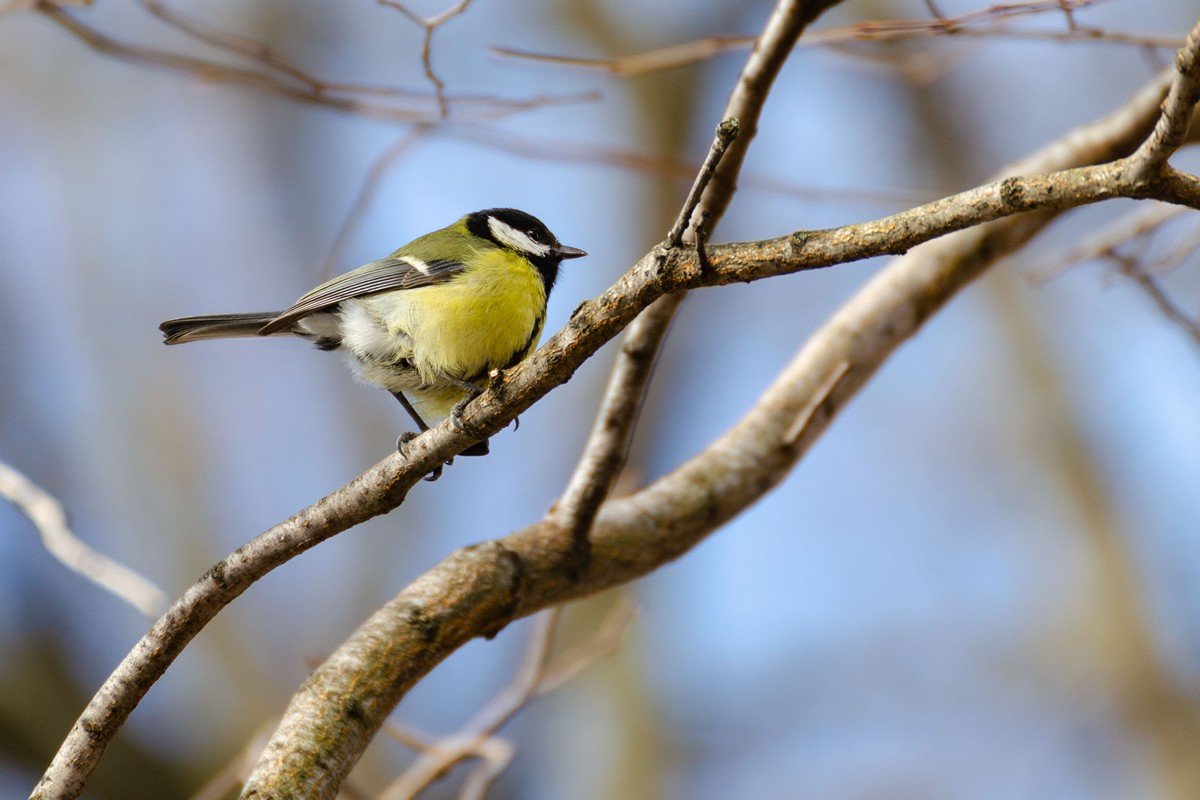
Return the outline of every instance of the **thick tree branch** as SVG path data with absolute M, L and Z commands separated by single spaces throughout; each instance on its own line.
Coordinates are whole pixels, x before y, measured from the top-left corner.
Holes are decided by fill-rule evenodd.
M 677 251 L 663 262 L 653 250 L 602 295 L 581 305 L 569 323 L 528 360 L 508 372 L 468 408 L 464 419 L 472 434 L 445 423 L 410 442 L 404 453 L 391 455 L 342 488 L 257 537 L 217 564 L 179 599 L 117 667 L 76 722 L 34 793 L 37 798 L 76 798 L 111 738 L 148 690 L 190 640 L 216 613 L 267 572 L 333 535 L 398 506 L 412 484 L 483 435 L 493 435 L 555 387 L 567 381 L 577 368 L 657 298 L 684 289 L 746 281 L 903 251 L 934 238 L 1010 214 L 1038 210 L 1056 210 L 1116 196 L 1153 197 L 1159 189 L 1193 201 L 1184 183 L 1169 176 L 1149 183 L 1130 182 L 1125 161 L 1095 167 L 1027 178 L 1011 178 L 877 221 L 821 231 L 800 232 L 769 241 L 710 246 L 711 269 L 701 270 L 693 254 Z M 394 642 L 397 654 L 409 653 L 405 672 L 410 681 L 394 691 L 394 698 L 458 643 L 529 611 L 635 577 L 690 546 L 688 525 L 682 520 L 657 532 L 660 537 L 679 529 L 681 538 L 642 549 L 641 531 L 625 533 L 639 542 L 627 553 L 609 551 L 575 584 L 552 581 L 553 569 L 534 581 L 526 566 L 534 551 L 508 562 L 507 546 L 493 543 L 457 554 L 448 561 L 460 567 L 434 573 L 414 585 L 399 609 L 418 608 L 410 621 L 421 630 L 422 608 L 440 602 L 449 585 L 470 596 L 472 611 L 438 633 L 436 653 L 414 656 L 408 647 L 429 647 L 419 637 Z M 1103 160 L 1131 150 L 1152 125 L 1166 84 L 1160 79 L 1110 119 L 1072 135 L 1058 146 L 1077 163 Z M 498 562 L 508 563 L 505 581 L 512 592 L 494 607 Z M 725 519 L 715 511 L 702 513 L 714 526 Z M 544 551 L 538 564 L 545 570 L 555 560 Z M 378 719 L 372 714 L 360 719 L 373 731 Z M 491 554 L 486 568 L 473 553 Z M 917 296 L 904 301 L 915 306 L 924 301 Z M 512 596 L 526 598 L 514 608 Z M 847 381 L 858 373 L 853 362 Z M 411 607 L 414 597 L 426 601 Z
M 492 634 L 517 617 L 639 577 L 680 555 L 777 484 L 893 350 L 918 330 L 946 301 L 998 259 L 1025 243 L 1063 208 L 1112 193 L 1107 181 L 1135 196 L 1124 160 L 1089 169 L 1064 169 L 1073 165 L 1106 160 L 1131 152 L 1151 128 L 1166 83 L 1161 79 L 1111 118 L 1079 130 L 1010 169 L 1014 172 L 1060 169 L 1048 176 L 1009 178 L 880 222 L 759 243 L 715 248 L 712 275 L 698 276 L 680 264 L 686 286 L 725 282 L 737 275 L 750 280 L 787 262 L 790 270 L 830 246 L 850 258 L 879 254 L 883 239 L 904 249 L 914 231 L 964 229 L 959 214 L 968 213 L 976 220 L 995 220 L 1014 211 L 1039 211 L 980 225 L 932 243 L 889 265 L 817 333 L 742 421 L 703 452 L 641 492 L 604 504 L 592 530 L 590 558 L 581 572 L 563 558 L 563 532 L 551 518 L 506 537 L 456 551 L 377 612 L 315 672 L 293 700 L 243 797 L 275 797 L 296 793 L 329 798 L 395 704 L 412 685 L 455 649 L 476 636 Z M 610 292 L 601 299 L 602 308 L 620 315 L 621 301 Z M 571 325 L 546 347 L 552 348 L 571 335 Z M 738 254 L 748 259 L 735 267 Z

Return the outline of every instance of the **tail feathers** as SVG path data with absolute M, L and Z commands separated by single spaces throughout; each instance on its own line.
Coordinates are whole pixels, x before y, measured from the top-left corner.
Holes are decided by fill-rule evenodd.
M 168 345 L 212 339 L 258 336 L 261 328 L 277 316 L 279 312 L 249 313 L 206 315 L 181 318 L 165 321 L 159 326 L 164 335 L 164 343 Z M 291 331 L 284 330 L 277 333 L 287 334 Z

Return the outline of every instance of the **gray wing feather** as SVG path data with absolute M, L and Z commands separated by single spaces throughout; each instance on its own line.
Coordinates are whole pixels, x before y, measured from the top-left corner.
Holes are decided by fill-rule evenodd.
M 443 282 L 450 279 L 465 267 L 462 263 L 454 261 L 417 261 L 426 268 L 419 269 L 407 259 L 390 257 L 370 263 L 318 286 L 298 299 L 291 307 L 270 321 L 258 331 L 259 335 L 268 335 L 291 327 L 295 322 L 314 313 L 327 310 L 345 300 L 387 291 L 418 288 Z

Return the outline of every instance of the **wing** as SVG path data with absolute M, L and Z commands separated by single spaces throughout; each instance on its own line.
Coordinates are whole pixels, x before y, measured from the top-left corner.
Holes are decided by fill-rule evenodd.
M 259 335 L 268 335 L 286 329 L 304 317 L 326 310 L 345 300 L 387 291 L 418 288 L 447 281 L 463 270 L 465 264 L 452 260 L 424 260 L 408 255 L 394 255 L 368 264 L 322 284 L 301 297 L 288 309 L 258 330 Z

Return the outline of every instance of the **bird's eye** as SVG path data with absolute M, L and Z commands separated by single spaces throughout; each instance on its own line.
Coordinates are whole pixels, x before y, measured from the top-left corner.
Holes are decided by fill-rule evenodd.
M 533 241 L 537 243 L 543 243 L 543 239 L 542 235 L 539 230 L 533 229 L 529 229 L 527 232 L 527 236 Z

